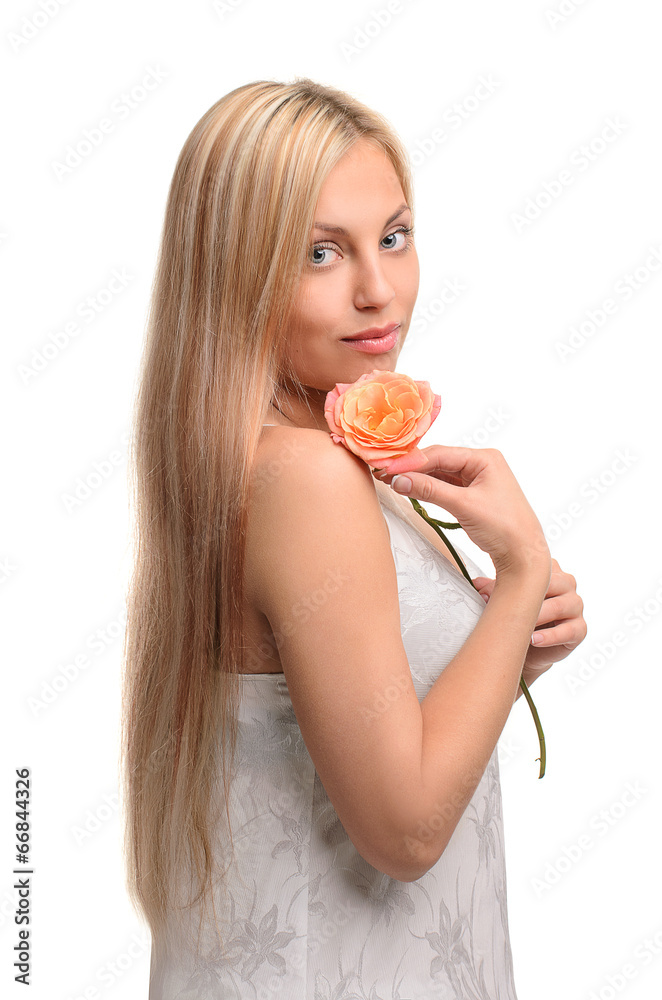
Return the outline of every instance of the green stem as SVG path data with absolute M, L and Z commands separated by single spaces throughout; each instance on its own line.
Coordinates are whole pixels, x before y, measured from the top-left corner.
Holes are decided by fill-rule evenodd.
M 444 522 L 435 518 L 429 517 L 430 522 L 438 525 L 442 528 L 453 529 L 460 528 L 461 526 L 459 522 Z
M 539 778 L 543 777 L 545 773 L 546 763 L 546 752 L 545 739 L 540 720 L 536 708 L 522 675 L 520 678 L 520 684 L 533 716 L 539 740 L 540 750 L 540 757 L 536 759 L 540 760 L 540 769 Z
M 465 577 L 470 583 L 477 590 L 465 566 L 454 548 L 441 530 L 442 526 L 448 528 L 462 527 L 459 523 L 446 523 L 431 517 L 416 499 L 409 497 L 414 509 L 431 525 L 447 546 Z M 539 740 L 540 757 L 536 759 L 540 761 L 540 769 L 539 778 L 544 777 L 546 765 L 546 750 L 544 734 L 536 708 L 523 677 L 520 675 L 520 685 L 532 714 Z
M 410 501 L 418 513 L 427 521 L 431 524 L 434 529 L 439 535 L 449 549 L 462 572 L 469 582 L 473 585 L 471 578 L 454 548 L 444 534 L 439 526 L 441 522 L 437 522 L 436 519 L 431 518 L 417 500 L 411 497 Z

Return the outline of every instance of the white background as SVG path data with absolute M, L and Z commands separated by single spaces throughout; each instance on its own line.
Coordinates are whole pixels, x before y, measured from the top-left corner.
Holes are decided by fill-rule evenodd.
M 519 1000 L 651 1000 L 662 984 L 662 916 L 660 912 L 659 657 L 662 585 L 658 408 L 662 236 L 659 12 L 652 0 L 511 0 L 456 3 L 408 0 L 381 26 L 374 17 L 387 3 L 242 0 L 203 2 L 45 0 L 3 4 L 1 265 L 4 320 L 2 387 L 5 484 L 2 489 L 3 735 L 0 846 L 0 974 L 4 996 L 27 995 L 13 981 L 14 768 L 32 770 L 32 998 L 147 998 L 150 939 L 126 898 L 116 796 L 122 615 L 129 564 L 129 514 L 125 464 L 129 419 L 164 206 L 177 155 L 194 124 L 220 96 L 248 81 L 306 76 L 349 91 L 390 119 L 414 157 L 417 241 L 422 273 L 417 314 L 397 369 L 428 381 L 442 397 L 442 412 L 424 442 L 496 447 L 503 452 L 547 532 L 552 554 L 577 579 L 589 632 L 584 644 L 531 688 L 548 741 L 547 775 L 538 781 L 536 732 L 524 698 L 516 703 L 500 740 L 511 935 Z M 105 117 L 114 129 L 59 178 L 56 165 Z M 100 311 L 89 322 L 80 310 L 90 295 Z M 114 272 L 125 275 L 116 295 L 105 293 Z M 565 168 L 572 183 L 552 185 Z M 581 329 L 566 355 L 572 327 Z

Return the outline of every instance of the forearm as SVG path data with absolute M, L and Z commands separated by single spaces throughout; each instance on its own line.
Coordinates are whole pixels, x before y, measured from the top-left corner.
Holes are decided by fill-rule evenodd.
M 433 864 L 442 853 L 482 776 L 516 698 L 523 664 L 549 580 L 544 567 L 526 574 L 497 578 L 490 600 L 471 634 L 455 657 L 447 664 L 422 702 L 422 741 L 420 763 L 420 791 L 418 821 L 411 837 L 407 838 L 408 848 L 420 858 L 431 858 Z

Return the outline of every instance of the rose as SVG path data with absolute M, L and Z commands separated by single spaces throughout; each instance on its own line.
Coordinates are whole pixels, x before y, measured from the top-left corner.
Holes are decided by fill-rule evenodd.
M 427 381 L 417 381 L 403 374 L 375 369 L 350 384 L 339 383 L 326 396 L 324 414 L 334 442 L 343 445 L 375 469 L 388 469 L 389 473 L 413 471 L 425 464 L 426 458 L 417 446 L 438 415 L 441 405 L 441 397 L 433 393 Z
M 426 458 L 416 445 L 438 416 L 442 397 L 432 392 L 428 381 L 417 381 L 404 374 L 374 369 L 352 383 L 338 383 L 326 395 L 324 413 L 333 441 L 345 447 L 375 469 L 387 469 L 389 474 L 414 471 L 426 463 Z M 478 590 L 459 556 L 441 529 L 459 528 L 461 524 L 444 522 L 430 516 L 417 500 L 409 496 L 414 509 L 431 525 L 447 546 L 465 577 L 474 588 Z M 539 778 L 544 776 L 546 759 L 545 741 L 538 714 L 522 675 L 520 684 L 534 718 L 541 752 Z
M 334 443 L 343 445 L 375 469 L 387 469 L 389 474 L 416 470 L 426 463 L 426 458 L 416 445 L 440 412 L 441 397 L 432 392 L 428 381 L 416 381 L 404 374 L 374 369 L 352 383 L 339 383 L 326 395 L 324 413 Z M 459 523 L 447 523 L 430 517 L 427 512 L 415 499 L 410 497 L 410 501 L 419 514 L 433 526 L 447 546 L 467 579 L 472 581 L 460 558 L 442 531 L 440 527 L 459 528 Z

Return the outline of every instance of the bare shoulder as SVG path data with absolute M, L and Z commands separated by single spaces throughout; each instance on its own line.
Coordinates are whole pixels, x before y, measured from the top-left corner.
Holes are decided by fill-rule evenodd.
M 388 546 L 388 532 L 382 517 L 373 478 L 368 465 L 342 445 L 335 443 L 328 433 L 314 429 L 277 426 L 262 436 L 252 471 L 247 546 L 252 568 L 251 579 L 253 602 L 266 614 L 273 594 L 271 583 L 275 566 L 290 565 L 292 572 L 301 573 L 300 560 L 302 556 L 308 566 L 323 565 L 329 559 L 329 540 L 348 533 L 359 535 L 367 528 L 380 533 Z
M 274 426 L 261 438 L 253 470 L 252 485 L 255 501 L 270 504 L 277 503 L 294 488 L 310 486 L 320 482 L 320 476 L 324 485 L 334 482 L 337 476 L 353 481 L 357 486 L 362 482 L 373 487 L 374 482 L 369 467 L 364 462 L 342 445 L 335 443 L 328 432 L 309 428 Z

